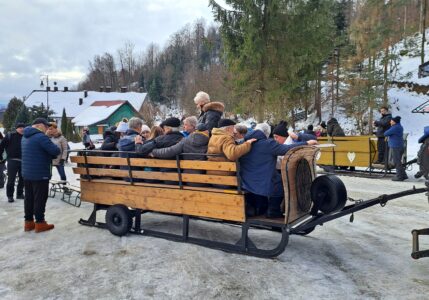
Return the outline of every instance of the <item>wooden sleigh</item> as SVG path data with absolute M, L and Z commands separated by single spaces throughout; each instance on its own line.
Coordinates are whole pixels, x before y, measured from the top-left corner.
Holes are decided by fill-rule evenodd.
M 316 180 L 315 161 L 319 149 L 311 146 L 295 147 L 287 153 L 282 161 L 281 172 L 285 194 L 284 209 L 284 218 L 272 219 L 264 217 L 246 217 L 246 192 L 241 189 L 240 166 L 239 162 L 225 162 L 182 160 L 179 156 L 174 160 L 167 160 L 140 158 L 133 158 L 134 153 L 121 152 L 121 157 L 105 157 L 112 152 L 85 150 L 79 151 L 77 156 L 71 156 L 71 161 L 78 164 L 73 173 L 81 175 L 81 201 L 94 203 L 93 211 L 87 220 L 80 219 L 79 224 L 106 228 L 115 235 L 122 236 L 130 233 L 158 237 L 180 242 L 185 242 L 236 253 L 246 254 L 261 257 L 274 257 L 280 255 L 285 249 L 288 243 L 290 234 L 308 235 L 318 225 L 376 204 L 384 204 L 389 200 L 408 195 L 427 191 L 427 189 L 414 189 L 397 194 L 388 195 L 346 206 L 347 194 L 344 185 L 335 175 L 318 176 Z M 231 243 L 192 236 L 190 232 L 190 219 L 220 222 L 231 224 L 241 227 L 241 234 L 235 243 Z M 146 228 L 144 216 L 148 213 L 168 214 L 181 219 L 181 234 Z M 278 231 L 279 240 L 276 246 L 270 249 L 258 247 L 249 237 L 249 228 L 257 228 Z M 106 210 L 105 222 L 97 221 L 97 213 L 101 210 Z M 260 176 L 271 176 L 271 174 L 260 174 Z

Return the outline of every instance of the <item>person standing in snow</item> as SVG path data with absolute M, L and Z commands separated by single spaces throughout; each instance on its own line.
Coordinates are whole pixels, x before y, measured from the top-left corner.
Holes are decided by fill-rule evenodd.
M 388 139 L 388 147 L 392 149 L 392 154 L 394 163 L 396 170 L 396 176 L 391 181 L 403 181 L 409 178 L 408 177 L 402 164 L 402 158 L 404 151 L 403 126 L 400 124 L 401 116 L 396 116 L 390 120 L 391 128 L 384 132 L 384 134 Z
M 376 162 L 373 163 L 385 164 L 385 154 L 387 151 L 385 137 L 384 132 L 390 128 L 390 120 L 392 119 L 392 115 L 388 112 L 388 108 L 386 107 L 381 107 L 379 111 L 380 111 L 381 117 L 378 121 L 374 121 L 373 125 L 377 127 L 376 135 L 377 137 L 377 144 L 378 158 Z
M 415 178 L 419 178 L 423 176 L 427 179 L 429 179 L 429 126 L 425 126 L 427 127 L 424 127 L 424 135 L 419 138 L 418 143 L 422 144 L 418 152 L 417 159 L 417 163 L 419 166 L 419 170 L 414 176 Z
M 218 123 L 223 115 L 224 109 L 224 104 L 220 102 L 210 102 L 210 98 L 208 94 L 200 90 L 196 95 L 194 99 L 194 103 L 196 104 L 197 108 L 201 111 L 200 115 L 198 119 L 198 123 L 202 123 L 206 124 L 210 132 L 213 128 L 217 127 Z
M 22 123 L 16 123 L 16 131 L 11 133 L 6 134 L 5 138 L 1 141 L 0 146 L 0 152 L 2 155 L 4 151 L 6 151 L 7 159 L 8 181 L 7 179 L 6 193 L 9 203 L 14 202 L 13 198 L 16 178 L 18 175 L 17 195 L 16 199 L 24 199 L 24 183 L 22 175 L 22 161 L 21 142 L 23 135 L 25 125 Z
M 67 180 L 64 168 L 64 166 L 67 156 L 68 151 L 67 142 L 66 138 L 62 135 L 61 131 L 57 129 L 57 124 L 52 122 L 46 133 L 51 140 L 61 151 L 61 153 L 52 161 L 52 165 L 55 166 L 60 176 L 61 181 L 65 181 Z
M 24 231 L 30 231 L 35 230 L 36 233 L 54 229 L 54 224 L 48 224 L 45 220 L 45 211 L 49 188 L 49 181 L 51 177 L 51 167 L 52 159 L 55 159 L 61 152 L 59 148 L 53 143 L 45 133 L 50 125 L 45 118 L 38 118 L 32 122 L 32 126 L 24 128 L 24 135 L 22 139 L 22 172 L 24 180 L 25 190 L 25 195 L 24 206 L 25 216 Z
M 91 150 L 95 149 L 95 147 L 90 137 L 89 129 L 88 127 L 84 127 L 83 129 L 83 133 L 82 142 L 86 150 Z

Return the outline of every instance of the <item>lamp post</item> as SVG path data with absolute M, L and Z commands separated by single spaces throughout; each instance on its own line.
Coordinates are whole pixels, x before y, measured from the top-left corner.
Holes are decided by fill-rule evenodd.
M 47 109 L 46 115 L 47 120 L 49 116 L 49 76 L 47 74 L 43 74 L 41 75 L 40 76 L 41 79 L 40 86 L 42 89 L 44 86 L 44 80 L 46 80 L 46 104 L 47 102 L 46 111 Z

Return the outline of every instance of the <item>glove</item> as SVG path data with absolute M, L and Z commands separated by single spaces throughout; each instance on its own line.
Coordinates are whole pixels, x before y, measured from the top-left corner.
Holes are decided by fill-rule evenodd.
M 60 160 L 59 164 L 62 165 L 64 165 L 65 161 L 64 159 L 60 159 Z

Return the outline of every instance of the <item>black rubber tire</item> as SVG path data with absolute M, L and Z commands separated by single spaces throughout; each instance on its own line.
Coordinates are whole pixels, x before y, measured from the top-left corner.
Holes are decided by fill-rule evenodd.
M 113 234 L 119 236 L 123 236 L 127 234 L 130 230 L 132 226 L 132 220 L 131 213 L 125 205 L 118 204 L 109 207 L 106 212 L 105 219 L 108 230 Z
M 316 178 L 313 182 L 311 188 L 311 198 L 316 208 L 325 214 L 336 212 L 342 209 L 345 205 L 347 201 L 347 192 L 344 184 L 337 176 L 333 175 L 324 175 Z

